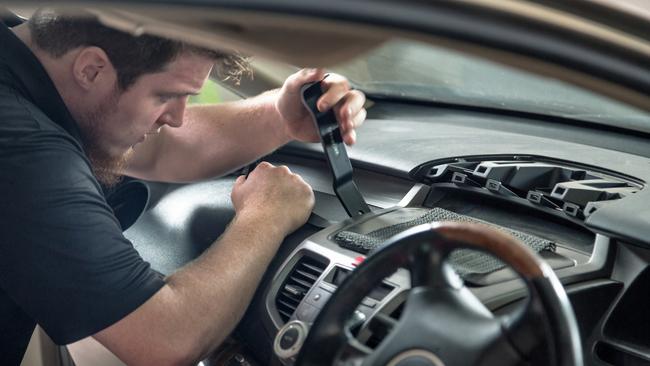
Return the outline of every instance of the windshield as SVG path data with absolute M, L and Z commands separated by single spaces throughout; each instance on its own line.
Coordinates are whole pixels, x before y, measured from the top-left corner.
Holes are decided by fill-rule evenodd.
M 363 90 L 369 97 L 392 97 L 404 100 L 429 101 L 541 114 L 561 117 L 589 123 L 595 123 L 650 133 L 650 113 L 564 82 L 523 71 L 519 69 L 429 44 L 405 40 L 393 40 L 349 62 L 328 68 L 332 71 L 344 75 L 353 83 L 355 88 Z M 253 62 L 257 74 L 264 74 L 264 78 L 274 80 L 278 85 L 299 68 L 266 60 L 258 60 Z
M 517 69 L 427 44 L 401 40 L 386 43 L 364 56 L 332 69 L 352 80 L 358 88 L 369 94 L 486 107 L 530 112 L 564 117 L 650 132 L 650 115 L 646 112 L 560 81 L 531 74 Z

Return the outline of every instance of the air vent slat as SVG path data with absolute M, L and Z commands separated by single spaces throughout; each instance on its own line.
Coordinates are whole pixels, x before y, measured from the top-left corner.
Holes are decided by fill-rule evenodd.
M 280 293 L 282 296 L 282 300 L 286 302 L 288 301 L 290 302 L 294 302 L 296 303 L 292 305 L 294 306 L 297 306 L 304 296 L 305 295 L 299 296 L 292 294 L 284 291 Z
M 291 275 L 290 280 L 295 282 L 298 284 L 303 286 L 308 290 L 315 281 L 311 282 L 311 283 L 307 281 L 299 279 Z
M 281 304 L 290 309 L 295 309 L 297 306 L 297 304 L 291 304 L 283 300 L 279 299 L 278 298 L 278 303 Z
M 296 273 L 301 275 L 315 282 L 317 280 L 318 276 L 318 275 L 308 273 L 304 271 L 300 270 L 296 270 Z
M 323 269 L 318 267 L 314 265 L 311 265 L 307 263 L 302 263 L 302 266 L 307 268 L 318 274 L 322 273 Z
M 289 312 L 282 310 L 278 309 L 278 311 L 282 317 L 284 320 L 284 318 L 288 319 L 292 316 L 293 312 L 294 311 L 289 311 Z
M 297 308 L 304 297 L 316 282 L 327 266 L 327 263 L 323 263 L 316 259 L 308 256 L 303 256 L 297 262 L 287 276 L 279 290 L 276 296 L 275 302 L 278 313 L 284 322 L 289 320 Z

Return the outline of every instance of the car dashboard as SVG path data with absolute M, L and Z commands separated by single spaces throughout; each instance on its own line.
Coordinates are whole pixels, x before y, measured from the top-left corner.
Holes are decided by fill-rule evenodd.
M 621 132 L 506 115 L 378 102 L 359 133 L 359 143 L 348 150 L 355 169 L 353 176 L 372 212 L 351 219 L 334 194 L 330 172 L 318 144 L 291 143 L 263 159 L 273 164 L 286 165 L 311 185 L 317 200 L 311 217 L 304 226 L 288 236 L 271 263 L 245 315 L 232 336 L 246 345 L 251 358 L 263 364 L 280 364 L 274 344 L 279 329 L 294 319 L 310 324 L 341 281 L 376 247 L 355 246 L 355 238 L 366 238 L 383 229 L 412 223 L 436 210 L 450 217 L 479 222 L 550 243 L 538 252 L 551 265 L 565 287 L 577 317 L 587 364 L 602 365 L 622 363 L 650 364 L 649 308 L 650 253 L 647 227 L 636 224 L 648 211 L 649 193 L 645 185 L 650 177 L 649 141 Z M 226 228 L 234 213 L 229 196 L 237 172 L 231 175 L 193 184 L 171 184 L 128 180 L 109 195 L 109 199 L 125 228 L 125 234 L 152 267 L 166 276 L 201 254 Z M 367 296 L 357 308 L 357 337 L 371 348 L 380 343 L 385 333 L 371 322 L 378 314 L 398 319 L 410 284 L 409 271 L 398 270 Z M 504 313 L 519 305 L 526 296 L 525 285 L 510 269 L 499 267 L 462 274 L 467 286 L 493 313 Z

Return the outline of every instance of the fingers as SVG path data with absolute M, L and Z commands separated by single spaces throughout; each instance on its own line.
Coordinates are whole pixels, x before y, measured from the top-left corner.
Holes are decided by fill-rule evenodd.
M 361 126 L 365 120 L 367 113 L 365 109 L 366 108 L 362 108 L 357 115 L 353 117 L 352 121 L 343 128 L 341 128 L 342 136 L 344 142 L 348 145 L 352 145 L 356 143 L 356 133 L 355 129 Z
M 235 186 L 243 184 L 245 182 L 246 178 L 244 175 L 241 175 L 237 177 L 235 181 Z
M 365 102 L 365 95 L 361 92 L 356 90 L 352 90 L 345 95 L 339 103 L 341 104 L 335 108 L 335 112 L 343 133 L 344 132 L 355 129 L 361 126 L 365 119 L 366 115 L 366 111 L 363 107 Z
M 261 161 L 249 175 L 249 177 L 254 175 L 256 176 L 265 174 L 270 171 L 275 171 L 289 175 L 296 175 L 285 165 L 276 166 L 266 161 Z M 244 178 L 241 182 L 246 182 L 245 176 L 239 176 L 235 182 L 237 184 L 240 180 L 240 178 Z
M 280 165 L 282 166 L 278 166 L 277 169 L 278 169 L 285 173 L 286 174 L 291 174 L 291 175 L 293 174 L 290 170 L 286 165 Z
M 356 131 L 354 130 L 350 130 L 342 135 L 343 140 L 345 144 L 350 145 L 352 145 L 356 143 Z
M 361 109 L 357 115 L 353 117 L 352 122 L 352 128 L 355 129 L 359 127 L 364 123 L 367 116 L 367 111 L 365 108 L 361 108 Z
M 322 112 L 327 110 L 333 106 L 338 104 L 350 91 L 350 85 L 347 79 L 340 75 L 336 74 L 329 74 L 328 77 L 323 80 L 321 84 L 324 93 L 318 101 L 317 104 L 317 108 Z
M 275 166 L 267 162 L 261 162 L 245 180 L 243 176 L 237 178 L 231 194 L 231 199 L 237 215 L 248 217 L 265 222 L 272 222 L 275 227 L 282 231 L 284 236 L 301 226 L 308 218 L 315 201 L 312 189 L 300 176 L 294 173 L 285 165 Z
M 356 143 L 356 134 L 355 129 L 361 126 L 365 120 L 367 112 L 363 107 L 366 101 L 365 94 L 357 90 L 350 90 L 350 86 L 346 78 L 336 74 L 332 74 L 322 82 L 325 92 L 319 100 L 317 104 L 319 110 L 324 111 L 335 105 L 334 111 L 340 126 L 344 142 L 349 145 Z
M 257 165 L 256 169 L 261 169 L 274 168 L 275 166 L 269 162 L 263 161 Z
M 296 73 L 295 73 L 288 77 L 284 85 L 288 92 L 297 94 L 300 90 L 303 85 L 307 83 L 319 81 L 323 79 L 326 73 L 324 69 L 320 68 L 313 69 L 303 69 Z

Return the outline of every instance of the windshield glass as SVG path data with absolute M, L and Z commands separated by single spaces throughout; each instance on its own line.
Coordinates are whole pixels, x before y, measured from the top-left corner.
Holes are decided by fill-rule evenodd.
M 360 89 L 369 94 L 487 107 L 544 114 L 564 117 L 650 132 L 650 115 L 646 112 L 560 81 L 540 76 L 457 52 L 423 43 L 401 40 L 396 40 L 387 43 L 365 55 L 345 64 L 333 67 L 332 71 L 345 75 Z

